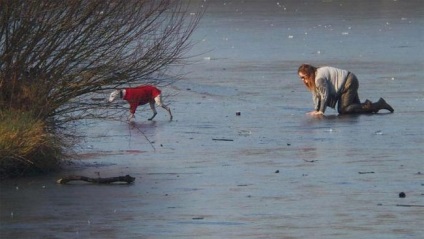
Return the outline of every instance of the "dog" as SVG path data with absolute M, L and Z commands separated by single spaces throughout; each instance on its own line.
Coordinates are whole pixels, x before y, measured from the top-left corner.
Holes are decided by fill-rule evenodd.
M 163 108 L 168 111 L 171 121 L 173 117 L 170 108 L 166 105 L 162 103 L 161 90 L 160 90 L 154 86 L 148 85 L 143 85 L 132 88 L 118 89 L 113 91 L 110 95 L 108 100 L 111 104 L 118 96 L 121 99 L 126 100 L 130 105 L 130 114 L 128 118 L 129 121 L 135 118 L 135 111 L 139 105 L 144 105 L 148 103 L 150 104 L 150 107 L 153 112 L 153 116 L 147 120 L 152 120 L 158 114 L 155 108 L 155 104 Z

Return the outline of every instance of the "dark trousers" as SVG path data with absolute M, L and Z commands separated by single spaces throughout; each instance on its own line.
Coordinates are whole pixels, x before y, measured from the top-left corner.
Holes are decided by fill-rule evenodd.
M 353 73 L 349 73 L 339 100 L 338 103 L 338 113 L 341 114 L 358 113 L 358 110 L 362 108 L 358 93 L 359 83 L 357 78 Z

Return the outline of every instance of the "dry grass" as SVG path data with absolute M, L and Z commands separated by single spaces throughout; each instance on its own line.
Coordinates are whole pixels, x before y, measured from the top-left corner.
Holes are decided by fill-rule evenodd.
M 0 114 L 0 178 L 23 175 L 39 171 L 48 171 L 57 168 L 60 156 L 60 141 L 57 141 L 53 135 L 47 132 L 45 123 L 41 120 L 33 118 L 32 114 L 15 111 L 2 111 Z

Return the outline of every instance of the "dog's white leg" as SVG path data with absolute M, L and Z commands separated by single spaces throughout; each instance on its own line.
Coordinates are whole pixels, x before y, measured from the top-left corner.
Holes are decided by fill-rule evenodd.
M 128 118 L 128 121 L 131 121 L 135 119 L 135 115 L 131 113 L 130 114 Z
M 150 107 L 153 112 L 153 116 L 147 120 L 153 120 L 153 119 L 157 114 L 157 112 L 155 108 L 155 101 L 151 101 L 150 102 L 149 101 Z
M 173 118 L 171 111 L 169 107 L 163 104 L 162 105 L 161 107 L 168 111 L 170 118 L 171 121 Z
M 157 105 L 163 108 L 168 111 L 170 118 L 171 121 L 173 118 L 170 108 L 166 105 L 162 103 L 162 97 L 163 96 L 159 95 L 153 99 L 155 100 L 155 101 Z

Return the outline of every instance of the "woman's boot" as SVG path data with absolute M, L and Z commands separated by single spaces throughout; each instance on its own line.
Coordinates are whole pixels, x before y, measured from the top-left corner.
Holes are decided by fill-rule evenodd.
M 379 110 L 384 109 L 391 111 L 389 112 L 394 112 L 394 109 L 388 104 L 387 104 L 383 98 L 380 98 L 376 103 L 372 103 L 371 101 L 367 99 L 364 103 L 358 104 L 354 104 L 350 105 L 343 110 L 343 114 L 366 114 L 377 113 Z
M 380 98 L 377 102 L 372 104 L 372 109 L 373 107 L 375 111 L 373 112 L 377 113 L 379 110 L 384 109 L 385 109 L 391 112 L 392 114 L 394 111 L 394 109 L 382 98 Z

